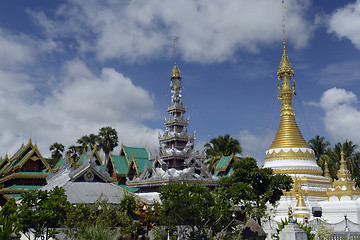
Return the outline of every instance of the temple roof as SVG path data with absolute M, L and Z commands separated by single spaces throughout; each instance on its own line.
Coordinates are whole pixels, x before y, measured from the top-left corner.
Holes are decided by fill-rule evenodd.
M 16 153 L 9 159 L 7 156 L 1 161 L 0 166 L 1 167 L 0 171 L 0 175 L 7 175 L 12 173 L 16 170 L 20 169 L 30 160 L 34 161 L 38 161 L 42 163 L 41 168 L 42 169 L 36 169 L 36 173 L 37 172 L 45 171 L 46 172 L 50 170 L 50 167 L 46 160 L 43 157 L 39 151 L 36 145 L 37 144 L 33 145 L 31 140 L 31 138 L 26 146 L 22 145 Z
M 111 155 L 110 157 L 110 161 L 112 162 L 116 172 L 116 174 L 121 174 L 126 175 L 128 171 L 129 167 L 128 161 L 124 155 Z
M 97 164 L 94 156 L 88 152 L 85 157 L 82 165 L 75 169 L 69 165 L 67 158 L 64 162 L 62 167 L 57 173 L 50 175 L 47 179 L 47 185 L 40 189 L 43 190 L 50 190 L 57 186 L 64 188 L 69 201 L 73 203 L 92 203 L 101 198 L 103 199 L 107 199 L 109 203 L 119 203 L 124 194 L 124 190 L 120 187 L 108 182 L 109 174 L 101 169 Z

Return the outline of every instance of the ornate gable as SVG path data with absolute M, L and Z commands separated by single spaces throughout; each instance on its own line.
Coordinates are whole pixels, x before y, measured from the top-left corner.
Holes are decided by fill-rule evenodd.
M 110 177 L 110 175 L 106 172 L 100 169 L 100 167 L 98 166 L 96 158 L 93 153 L 87 152 L 82 165 L 80 166 L 69 174 L 71 181 L 80 182 L 107 182 Z
M 2 168 L 0 174 L 7 175 L 16 172 L 44 172 L 42 171 L 48 172 L 50 169 L 50 167 L 46 160 L 43 157 L 39 151 L 36 144 L 33 146 L 31 138 L 26 146 L 22 145 L 20 149 L 15 153 L 13 157 L 9 159 L 5 167 Z
M 103 162 L 102 158 L 101 158 L 99 153 L 96 148 L 96 145 L 93 150 L 90 152 L 86 152 L 84 151 L 82 155 L 81 155 L 79 159 L 76 163 L 75 165 L 74 163 L 75 168 L 76 168 L 83 164 L 84 161 L 88 155 L 89 154 L 94 157 L 95 163 L 99 166 L 103 164 Z

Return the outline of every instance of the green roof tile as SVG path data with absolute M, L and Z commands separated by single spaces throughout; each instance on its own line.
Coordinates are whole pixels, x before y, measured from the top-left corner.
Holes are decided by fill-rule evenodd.
M 77 162 L 78 163 L 83 163 L 87 154 L 88 153 L 83 153 L 85 154 L 82 154 Z
M 231 154 L 230 156 L 223 156 L 220 160 L 216 167 L 216 169 L 220 169 L 226 167 L 228 163 L 231 158 Z
M 5 171 L 9 170 L 12 166 L 16 164 L 18 162 L 15 160 L 13 161 L 12 161 L 10 165 L 5 169 Z
M 233 172 L 233 168 L 230 168 L 229 172 L 224 176 L 226 177 L 230 176 Z
M 127 187 L 126 184 L 120 184 L 117 182 L 115 183 L 113 183 L 113 184 L 118 186 L 130 192 L 135 192 L 139 190 L 140 188 Z
M 26 171 L 24 172 L 19 172 L 16 174 L 38 174 L 42 175 L 49 174 L 44 171 Z
M 127 156 L 129 159 L 130 160 L 131 160 L 131 156 L 133 155 L 138 158 L 147 158 L 147 159 L 149 158 L 147 150 L 144 148 L 129 147 L 125 147 L 124 145 L 124 151 L 126 152 Z
M 17 199 L 21 198 L 21 195 L 19 194 L 6 194 L 7 197 L 8 195 L 8 197 Z
M 15 157 L 17 157 L 18 154 L 23 150 L 25 146 L 21 147 L 11 158 L 11 159 Z
M 142 173 L 144 172 L 144 168 L 146 164 L 148 166 L 146 167 L 151 167 L 151 163 L 148 158 L 137 158 L 136 156 L 135 161 L 139 172 Z
M 119 174 L 127 174 L 128 168 L 129 166 L 125 157 L 126 156 L 116 155 L 111 155 L 114 165 L 116 173 Z
M 64 158 L 60 159 L 54 168 L 60 168 L 64 161 Z
M 99 165 L 99 167 L 103 172 L 105 169 L 105 165 Z
M 44 186 L 45 185 L 12 185 L 12 186 L 5 188 L 8 189 L 25 189 L 27 190 L 38 189 Z

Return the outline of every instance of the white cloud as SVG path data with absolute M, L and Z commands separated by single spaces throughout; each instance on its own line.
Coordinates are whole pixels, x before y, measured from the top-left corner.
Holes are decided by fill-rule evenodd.
M 32 42 L 31 38 L 27 36 L 22 34 L 18 35 L 13 35 L 8 33 L 0 28 L 0 64 L 1 68 L 9 67 L 17 69 L 19 68 L 16 66 L 22 66 L 20 65 L 26 64 L 26 65 L 31 63 L 35 54 L 35 50 L 32 48 L 32 44 L 26 44 Z
M 325 116 L 323 120 L 325 125 L 326 130 L 331 137 L 337 142 L 345 141 L 346 140 L 350 140 L 357 144 L 360 144 L 360 135 L 358 134 L 360 131 L 360 110 L 356 107 L 358 107 L 357 100 L 357 96 L 353 92 L 338 88 L 334 87 L 324 92 L 321 98 L 320 103 L 325 112 Z
M 359 82 L 360 80 L 360 68 L 357 66 L 360 66 L 360 61 L 352 61 L 348 60 L 350 61 L 346 61 L 330 64 L 324 68 L 320 71 L 317 77 L 317 81 L 327 85 L 345 86 L 355 82 Z
M 260 167 L 264 165 L 265 155 L 266 150 L 269 148 L 275 136 L 275 132 L 274 132 L 269 129 L 264 129 L 254 134 L 246 130 L 241 131 L 238 138 L 240 140 L 242 148 L 243 148 L 243 156 L 246 156 L 247 151 L 249 153 L 250 157 L 256 158 Z
M 167 55 L 171 45 L 170 39 L 175 35 L 179 40 L 177 46 L 178 52 L 183 54 L 184 60 L 205 63 L 220 62 L 232 59 L 237 49 L 249 51 L 259 51 L 263 45 L 281 41 L 281 32 L 282 10 L 281 1 L 275 0 L 244 1 L 234 0 L 222 2 L 212 0 L 188 1 L 165 1 L 161 0 L 147 1 L 114 1 L 76 0 L 62 4 L 53 15 L 39 11 L 29 11 L 34 20 L 41 26 L 50 39 L 68 38 L 76 41 L 77 49 L 81 52 L 94 52 L 99 60 L 119 59 L 127 61 L 139 61 L 156 56 Z M 304 47 L 308 42 L 315 25 L 304 16 L 306 11 L 311 5 L 311 1 L 307 0 L 286 1 L 287 7 L 286 15 L 287 33 L 287 39 L 291 41 L 295 47 Z
M 357 0 L 356 2 L 348 4 L 343 8 L 339 8 L 330 16 L 329 21 L 329 26 L 328 33 L 334 33 L 340 38 L 346 38 L 350 40 L 354 44 L 356 48 L 360 50 L 360 23 L 359 25 L 360 19 L 360 0 Z
M 22 98 L 18 96 L 30 96 L 37 91 L 28 81 L 19 81 L 29 78 L 23 75 L 0 71 L 0 79 L 4 80 L 4 90 L 0 90 L 0 113 L 2 117 L 0 121 L 0 151 L 2 155 L 14 153 L 23 141 L 27 142 L 28 138 L 31 136 L 45 156 L 49 156 L 48 147 L 55 141 L 60 142 L 68 146 L 76 143 L 77 139 L 86 134 L 97 133 L 99 128 L 109 125 L 118 131 L 119 141 L 129 146 L 143 146 L 147 145 L 151 150 L 158 146 L 158 132 L 162 130 L 151 129 L 142 124 L 143 120 L 154 118 L 153 98 L 149 92 L 138 86 L 134 85 L 132 81 L 112 68 L 103 68 L 99 76 L 91 72 L 84 63 L 79 60 L 75 60 L 65 64 L 61 83 L 42 103 L 33 103 L 27 98 Z

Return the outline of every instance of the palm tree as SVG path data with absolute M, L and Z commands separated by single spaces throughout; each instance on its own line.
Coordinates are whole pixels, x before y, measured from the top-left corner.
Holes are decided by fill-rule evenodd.
M 82 148 L 83 150 L 82 146 L 78 146 L 72 145 L 69 147 L 68 146 L 68 151 L 65 153 L 71 157 L 69 158 L 72 158 L 75 163 L 78 160 L 82 153 Z
M 338 143 L 331 149 L 327 149 L 325 154 L 321 155 L 318 161 L 318 165 L 324 169 L 325 160 L 328 165 L 330 174 L 333 179 L 337 178 L 337 172 L 340 166 L 341 152 L 343 151 L 347 167 L 351 173 L 353 178 L 359 176 L 359 166 L 360 154 L 355 151 L 357 147 L 352 141 L 347 140 L 343 143 Z
M 61 158 L 65 148 L 63 144 L 56 142 L 52 144 L 49 148 L 49 149 L 52 153 L 51 157 L 54 159 L 59 159 Z
M 330 145 L 330 143 L 329 141 L 325 141 L 325 138 L 317 135 L 315 138 L 313 138 L 308 142 L 312 149 L 314 150 L 317 161 L 321 158 L 320 157 L 326 153 L 327 149 Z
M 81 145 L 82 148 L 87 150 L 88 148 L 93 149 L 96 144 L 98 140 L 98 136 L 94 134 L 91 134 L 83 136 L 81 138 L 77 140 L 77 143 Z
M 344 156 L 347 166 L 348 169 L 351 173 L 353 178 L 359 176 L 359 166 L 358 155 L 356 151 L 354 150 L 356 150 L 358 146 L 351 141 L 346 140 L 341 146 L 342 151 L 344 152 Z
M 206 162 L 208 165 L 209 169 L 213 174 L 215 169 L 221 158 L 221 157 L 225 156 L 240 154 L 242 153 L 242 149 L 238 140 L 233 138 L 228 134 L 226 134 L 226 135 L 211 139 L 209 143 L 204 144 L 205 151 L 207 155 L 208 161 Z
M 117 146 L 118 146 L 118 140 L 117 131 L 111 127 L 109 126 L 107 127 L 103 127 L 100 129 L 99 130 L 98 138 L 99 148 L 103 150 L 105 154 L 105 158 L 107 161 L 110 152 Z

